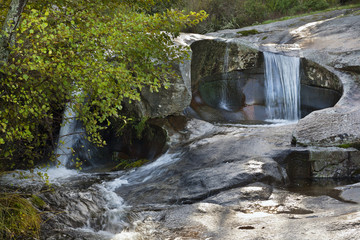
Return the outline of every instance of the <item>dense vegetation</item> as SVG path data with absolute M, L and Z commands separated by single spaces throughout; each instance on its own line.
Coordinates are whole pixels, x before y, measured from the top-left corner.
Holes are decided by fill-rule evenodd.
M 0 21 L 2 28 L 0 35 L 0 174 L 5 170 L 24 168 L 32 168 L 41 161 L 55 158 L 53 153 L 65 106 L 71 106 L 76 113 L 75 117 L 81 120 L 91 141 L 100 145 L 104 143 L 99 132 L 109 126 L 109 119 L 125 120 L 126 116 L 121 114 L 122 102 L 139 100 L 139 92 L 146 86 L 155 91 L 167 86 L 171 77 L 176 76 L 171 66 L 175 62 L 181 61 L 186 57 L 187 50 L 173 45 L 172 39 L 177 36 L 182 28 L 196 24 L 206 18 L 206 12 L 184 14 L 181 11 L 166 9 L 161 1 L 145 0 L 81 0 L 77 1 L 67 0 L 5 0 L 0 3 Z M 39 238 L 40 215 L 27 198 L 17 194 L 7 193 L 0 191 L 0 239 Z
M 30 167 L 43 158 L 48 159 L 56 141 L 55 135 L 60 126 L 62 113 L 66 104 L 72 107 L 77 114 L 77 118 L 82 121 L 91 141 L 99 144 L 103 143 L 99 131 L 107 127 L 111 118 L 121 119 L 125 117 L 119 114 L 124 100 L 129 101 L 139 100 L 139 92 L 143 86 L 149 86 L 153 92 L 167 86 L 169 79 L 176 74 L 171 69 L 173 62 L 180 61 L 186 56 L 183 48 L 173 46 L 172 40 L 183 27 L 193 25 L 207 17 L 205 12 L 192 12 L 186 15 L 179 11 L 164 9 L 160 12 L 152 13 L 156 3 L 152 0 L 124 1 L 106 0 L 108 1 L 90 0 L 71 1 L 67 0 L 34 0 L 27 3 L 22 14 L 22 20 L 12 32 L 3 31 L 2 39 L 7 38 L 9 53 L 0 65 L 2 76 L 0 84 L 0 119 L 1 123 L 0 140 L 0 169 L 8 168 Z M 4 26 L 14 24 L 3 19 Z
M 279 18 L 285 16 L 306 13 L 319 10 L 323 10 L 332 7 L 337 7 L 343 4 L 360 3 L 360 0 L 180 0 L 173 3 L 176 7 L 190 11 L 205 10 L 210 16 L 203 22 L 197 25 L 187 29 L 187 31 L 202 33 L 217 31 L 221 29 L 238 28 L 261 23 L 266 20 Z

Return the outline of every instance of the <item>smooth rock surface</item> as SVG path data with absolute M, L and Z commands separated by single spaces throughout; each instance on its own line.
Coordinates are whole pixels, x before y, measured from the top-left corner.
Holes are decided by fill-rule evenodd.
M 133 205 L 176 203 L 192 203 L 215 195 L 225 190 L 242 187 L 255 182 L 260 182 L 272 185 L 283 185 L 289 180 L 285 170 L 272 158 L 285 158 L 289 151 L 291 133 L 294 125 L 286 125 L 280 128 L 263 126 L 258 128 L 216 126 L 200 120 L 193 119 L 188 124 L 187 129 L 188 141 L 182 144 L 183 152 L 173 164 L 167 165 L 146 174 L 153 177 L 148 181 L 138 179 L 136 170 L 133 174 L 133 184 L 122 186 L 115 191 Z M 209 128 L 212 132 L 202 132 Z

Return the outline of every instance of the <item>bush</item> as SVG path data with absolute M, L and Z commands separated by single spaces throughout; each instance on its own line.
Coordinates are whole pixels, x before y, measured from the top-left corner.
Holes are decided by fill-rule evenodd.
M 248 21 L 255 22 L 260 22 L 267 18 L 268 13 L 266 5 L 265 4 L 264 5 L 262 0 L 247 0 L 244 4 L 244 10 L 245 14 L 249 17 Z
M 18 194 L 10 193 L 0 193 L 0 239 L 18 239 L 23 238 L 27 239 L 34 238 L 39 238 L 40 226 L 41 220 L 40 216 L 38 212 L 32 205 L 29 201 Z
M 289 9 L 290 9 L 299 4 L 298 0 L 268 0 L 264 2 L 268 10 L 272 13 L 279 13 L 284 14 L 288 13 Z
M 292 14 L 307 12 L 321 10 L 328 8 L 331 5 L 325 0 L 301 0 L 299 4 L 292 8 L 289 12 Z
M 192 32 L 203 33 L 215 31 L 222 29 L 239 28 L 260 23 L 266 20 L 282 17 L 286 15 L 291 15 L 326 9 L 331 6 L 336 6 L 344 1 L 336 0 L 182 0 L 173 5 L 173 7 L 184 9 L 186 12 L 204 10 L 210 15 L 205 21 L 194 27 L 186 29 L 185 31 Z M 353 1 L 347 1 L 348 4 Z

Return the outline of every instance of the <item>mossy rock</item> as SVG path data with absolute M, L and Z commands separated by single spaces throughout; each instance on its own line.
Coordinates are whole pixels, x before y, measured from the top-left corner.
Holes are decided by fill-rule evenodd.
M 251 30 L 238 31 L 237 34 L 241 34 L 242 36 L 246 36 L 259 34 L 262 32 L 260 32 L 255 29 L 251 29 Z
M 358 150 L 360 150 L 360 143 L 358 142 L 354 142 L 356 143 L 346 143 L 338 145 L 339 148 L 343 148 L 346 149 L 350 148 L 354 148 Z
M 38 196 L 34 194 L 32 194 L 31 197 L 31 201 L 34 206 L 40 209 L 44 209 L 46 206 L 46 204 L 44 200 Z
M 112 170 L 112 171 L 127 170 L 140 167 L 149 162 L 149 160 L 147 159 L 129 160 L 131 159 L 119 159 L 120 163 L 115 166 Z

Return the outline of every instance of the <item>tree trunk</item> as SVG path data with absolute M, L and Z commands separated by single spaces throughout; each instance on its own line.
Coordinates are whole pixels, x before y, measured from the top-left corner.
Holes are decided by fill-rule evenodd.
M 12 0 L 10 4 L 10 7 L 8 11 L 7 16 L 4 22 L 2 30 L 0 37 L 0 69 L 7 62 L 10 51 L 9 46 L 14 43 L 15 37 L 15 31 L 20 21 L 20 18 L 24 8 L 27 2 L 27 0 Z

